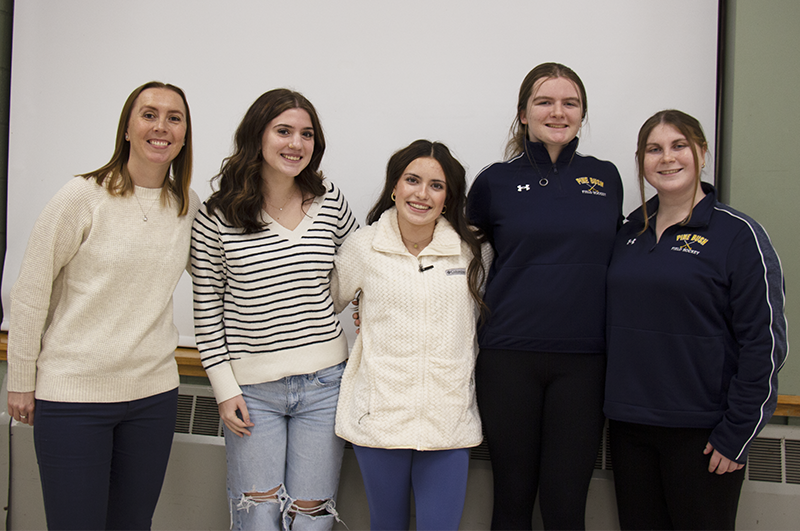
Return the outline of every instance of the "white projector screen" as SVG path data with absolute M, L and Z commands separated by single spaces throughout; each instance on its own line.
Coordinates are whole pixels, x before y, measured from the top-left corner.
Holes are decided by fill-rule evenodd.
M 132 89 L 149 80 L 169 82 L 184 88 L 192 111 L 195 154 L 193 187 L 203 200 L 210 194 L 209 181 L 231 149 L 232 135 L 246 109 L 263 91 L 284 86 L 304 93 L 319 111 L 328 146 L 321 169 L 342 188 L 361 224 L 380 189 L 389 155 L 417 138 L 444 141 L 467 168 L 469 180 L 486 165 L 501 158 L 515 110 L 519 84 L 530 69 L 541 62 L 556 61 L 572 67 L 583 79 L 588 95 L 588 124 L 581 133 L 580 152 L 615 162 L 626 184 L 625 214 L 638 205 L 633 158 L 637 131 L 646 118 L 663 108 L 679 108 L 697 117 L 705 127 L 714 154 L 715 139 L 718 0 L 673 0 L 669 2 L 633 0 L 406 0 L 393 2 L 370 0 L 279 2 L 267 0 L 27 0 L 15 2 L 8 195 L 8 245 L 1 293 L 7 317 L 10 290 L 16 279 L 31 227 L 45 204 L 72 175 L 96 169 L 109 161 L 121 105 Z M 183 346 L 193 346 L 191 283 L 185 274 L 175 294 L 175 316 Z M 706 170 L 709 180 L 713 175 L 713 160 Z

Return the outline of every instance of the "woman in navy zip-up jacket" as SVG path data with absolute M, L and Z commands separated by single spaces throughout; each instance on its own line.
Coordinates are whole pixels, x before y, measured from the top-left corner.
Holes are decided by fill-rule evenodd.
M 617 237 L 608 277 L 608 364 L 605 411 L 609 418 L 617 500 L 621 529 L 733 529 L 749 445 L 773 414 L 777 400 L 777 374 L 787 353 L 783 282 L 780 262 L 764 229 L 752 219 L 717 201 L 713 186 L 699 181 L 707 146 L 700 122 L 678 110 L 661 111 L 646 121 L 639 133 L 637 156 L 643 206 L 632 213 Z M 657 190 L 658 196 L 644 203 L 644 179 Z
M 521 85 L 513 136 L 507 149 L 509 160 L 489 166 L 477 176 L 468 196 L 469 219 L 487 235 L 495 251 L 484 298 L 490 312 L 479 334 L 480 351 L 476 367 L 476 390 L 492 463 L 494 486 L 492 529 L 531 529 L 534 501 L 538 492 L 545 529 L 582 529 L 588 490 L 604 424 L 602 410 L 605 370 L 605 280 L 613 242 L 621 222 L 622 184 L 614 164 L 577 153 L 578 134 L 587 113 L 586 93 L 580 78 L 566 66 L 548 62 L 532 69 Z

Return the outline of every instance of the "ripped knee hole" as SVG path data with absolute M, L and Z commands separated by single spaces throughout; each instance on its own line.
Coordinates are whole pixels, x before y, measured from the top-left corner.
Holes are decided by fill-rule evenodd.
M 280 485 L 270 490 L 265 492 L 244 492 L 242 496 L 256 503 L 273 502 L 278 502 L 278 492 L 282 486 Z
M 306 500 L 296 500 L 290 507 L 288 512 L 291 514 L 301 514 L 309 516 L 314 516 L 335 515 L 335 513 L 330 510 L 331 499 L 325 500 L 314 500 L 310 501 Z

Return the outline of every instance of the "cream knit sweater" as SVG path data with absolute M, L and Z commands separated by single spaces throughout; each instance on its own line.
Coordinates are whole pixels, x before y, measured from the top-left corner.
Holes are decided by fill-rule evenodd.
M 331 288 L 338 311 L 361 289 L 359 312 L 362 323 L 343 377 L 336 418 L 336 434 L 350 442 L 367 447 L 436 450 L 477 446 L 482 440 L 481 425 L 476 402 L 473 375 L 477 349 L 475 333 L 477 309 L 468 289 L 466 271 L 472 254 L 445 218 L 438 219 L 432 242 L 416 257 L 409 253 L 401 240 L 396 211 L 393 207 L 384 213 L 377 223 L 360 229 L 343 244 L 336 256 Z
M 181 275 L 187 267 L 192 222 L 200 203 L 195 193 L 191 191 L 189 212 L 186 216 L 177 217 L 177 204 L 163 205 L 159 199 L 161 190 L 136 187 L 135 194 L 122 197 L 113 196 L 93 180 L 77 177 L 67 183 L 47 205 L 34 226 L 17 281 L 12 290 L 8 355 L 9 365 L 8 390 L 19 392 L 35 391 L 38 399 L 69 402 L 113 402 L 136 400 L 173 389 L 180 383 L 173 354 L 179 334 L 173 322 L 172 294 Z

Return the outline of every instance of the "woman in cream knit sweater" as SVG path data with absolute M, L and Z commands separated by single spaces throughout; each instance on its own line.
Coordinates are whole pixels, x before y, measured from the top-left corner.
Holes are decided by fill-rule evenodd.
M 473 381 L 476 321 L 482 304 L 479 291 L 484 274 L 479 239 L 464 220 L 465 170 L 443 144 L 419 140 L 391 156 L 382 197 L 369 214 L 368 225 L 346 241 L 336 255 L 332 289 L 340 310 L 360 291 L 361 329 L 343 377 L 336 419 L 336 433 L 353 444 L 366 486 L 372 529 L 407 529 L 409 524 L 409 491 L 414 488 L 418 529 L 457 529 L 463 509 L 470 447 L 478 445 L 482 439 Z
M 8 356 L 8 411 L 15 420 L 34 426 L 34 438 L 49 529 L 149 529 L 167 466 L 176 419 L 179 376 L 173 355 L 179 338 L 172 316 L 172 294 L 188 262 L 191 226 L 200 201 L 190 187 L 192 164 L 191 123 L 188 105 L 181 88 L 152 81 L 132 91 L 121 112 L 113 159 L 101 169 L 71 179 L 50 201 L 35 224 L 12 294 Z

